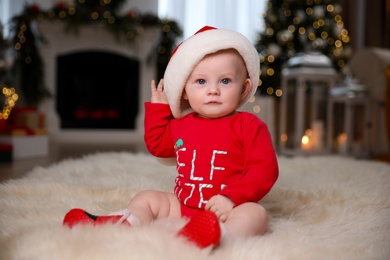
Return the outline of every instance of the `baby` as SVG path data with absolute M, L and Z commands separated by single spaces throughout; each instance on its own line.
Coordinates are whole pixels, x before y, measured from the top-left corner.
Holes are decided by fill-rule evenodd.
M 145 142 L 150 154 L 160 158 L 174 158 L 177 170 L 176 185 L 173 193 L 153 190 L 142 191 L 132 199 L 126 209 L 106 216 L 94 216 L 80 209 L 73 209 L 64 217 L 64 225 L 71 226 L 88 223 L 94 224 L 111 222 L 122 223 L 133 226 L 147 224 L 159 218 L 174 217 L 188 217 L 188 222 L 177 234 L 201 247 L 217 246 L 222 238 L 235 237 L 248 237 L 262 234 L 267 230 L 268 217 L 264 208 L 258 203 L 270 190 L 278 178 L 278 167 L 277 160 L 266 124 L 253 114 L 238 111 L 256 91 L 259 77 L 260 64 L 258 54 L 251 42 L 238 32 L 206 26 L 178 46 L 174 51 L 167 67 L 164 77 L 157 85 L 152 80 L 151 87 L 151 101 L 145 104 Z

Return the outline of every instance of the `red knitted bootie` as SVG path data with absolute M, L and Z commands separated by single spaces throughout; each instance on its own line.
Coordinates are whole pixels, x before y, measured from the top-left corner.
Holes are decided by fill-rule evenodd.
M 209 246 L 215 247 L 219 244 L 221 233 L 219 222 L 216 216 L 213 212 L 204 210 L 198 213 L 192 217 L 188 223 L 179 231 L 178 235 L 184 237 L 189 241 L 192 242 L 201 248 L 205 248 Z
M 96 216 L 89 213 L 81 209 L 76 208 L 71 210 L 65 215 L 63 222 L 63 225 L 68 227 L 71 228 L 76 225 L 85 225 L 90 224 L 94 226 L 104 224 L 116 224 L 119 222 L 126 225 L 131 226 L 129 222 L 124 220 L 120 221 L 123 216 L 122 215 L 102 216 Z

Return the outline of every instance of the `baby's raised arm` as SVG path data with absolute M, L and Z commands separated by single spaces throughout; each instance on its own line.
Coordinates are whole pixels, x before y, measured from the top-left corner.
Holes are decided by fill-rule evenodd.
M 156 88 L 156 84 L 154 80 L 151 81 L 151 103 L 157 103 L 168 104 L 168 101 L 166 96 L 164 92 L 163 81 L 163 79 L 162 78 L 159 82 L 158 86 Z

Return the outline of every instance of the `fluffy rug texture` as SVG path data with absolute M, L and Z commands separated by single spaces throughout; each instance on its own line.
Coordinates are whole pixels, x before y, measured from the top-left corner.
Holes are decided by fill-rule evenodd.
M 132 197 L 138 192 L 147 189 L 171 191 L 174 183 L 175 168 L 160 165 L 152 156 L 144 154 L 124 153 L 101 153 L 90 155 L 80 159 L 69 159 L 46 168 L 35 168 L 22 179 L 10 180 L 0 185 L 0 259 L 195 259 L 301 259 L 390 259 L 390 164 L 330 156 L 312 157 L 279 158 L 280 177 L 273 189 L 260 203 L 267 209 L 270 215 L 269 229 L 265 235 L 248 239 L 237 238 L 224 241 L 217 249 L 198 249 L 174 234 L 186 223 L 183 219 L 161 219 L 149 225 L 132 228 L 106 225 L 97 227 L 83 226 L 70 229 L 62 226 L 63 217 L 68 210 L 75 207 L 83 208 L 94 214 L 104 214 L 124 208 Z

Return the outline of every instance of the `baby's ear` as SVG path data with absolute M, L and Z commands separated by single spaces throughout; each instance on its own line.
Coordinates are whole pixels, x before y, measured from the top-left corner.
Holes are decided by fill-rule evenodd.
M 188 94 L 187 96 L 186 92 L 184 88 L 182 95 L 182 96 L 184 100 L 188 100 Z
M 241 99 L 239 100 L 243 101 L 248 95 L 252 90 L 253 89 L 253 85 L 252 82 L 248 77 L 243 84 L 242 94 L 241 95 Z

